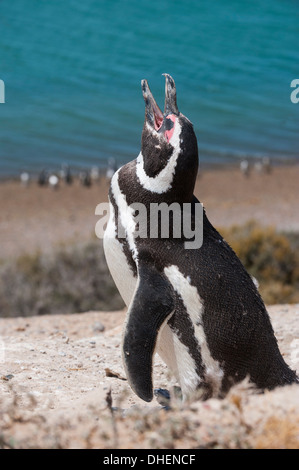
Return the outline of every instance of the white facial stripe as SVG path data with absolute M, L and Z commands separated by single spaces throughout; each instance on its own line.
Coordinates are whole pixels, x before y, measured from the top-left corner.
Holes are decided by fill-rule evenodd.
M 159 174 L 154 177 L 149 177 L 146 173 L 144 169 L 144 163 L 143 156 L 141 152 L 137 158 L 136 173 L 139 180 L 142 186 L 146 189 L 152 192 L 156 193 L 161 194 L 167 191 L 171 188 L 179 154 L 180 148 L 180 139 L 181 127 L 177 119 L 176 121 L 175 128 L 173 134 L 170 140 L 171 145 L 174 147 L 173 153 L 166 166 Z M 151 128 L 151 132 L 153 132 Z
M 128 243 L 131 250 L 133 258 L 137 265 L 137 252 L 134 240 L 134 233 L 136 224 L 134 218 L 134 209 L 130 207 L 127 203 L 125 195 L 121 191 L 119 187 L 118 179 L 119 173 L 119 169 L 113 176 L 111 183 L 111 187 L 115 201 L 118 207 L 118 212 L 121 223 L 125 230 Z
M 202 360 L 206 370 L 205 377 L 213 386 L 213 394 L 216 395 L 220 390 L 223 375 L 223 371 L 220 367 L 218 362 L 212 358 L 207 342 L 204 330 L 202 324 L 202 316 L 203 306 L 197 290 L 194 286 L 190 285 L 189 281 L 182 275 L 177 266 L 173 265 L 164 269 L 164 272 L 175 290 L 181 297 L 187 312 L 192 322 L 194 328 L 195 336 L 201 349 Z M 196 375 L 194 366 L 193 374 Z

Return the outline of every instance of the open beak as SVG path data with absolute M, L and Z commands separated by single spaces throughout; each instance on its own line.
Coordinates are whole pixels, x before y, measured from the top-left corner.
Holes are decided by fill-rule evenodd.
M 161 110 L 157 104 L 152 94 L 147 81 L 145 79 L 141 81 L 141 85 L 144 99 L 145 103 L 145 121 L 158 132 L 161 127 L 164 119 L 167 115 L 172 114 L 179 115 L 176 99 L 176 90 L 175 83 L 172 77 L 168 74 L 163 74 L 165 77 L 165 100 L 164 115 Z
M 164 114 L 165 116 L 171 114 L 179 115 L 179 111 L 177 106 L 176 93 L 176 88 L 175 83 L 172 77 L 168 74 L 163 74 L 165 77 L 165 101 Z

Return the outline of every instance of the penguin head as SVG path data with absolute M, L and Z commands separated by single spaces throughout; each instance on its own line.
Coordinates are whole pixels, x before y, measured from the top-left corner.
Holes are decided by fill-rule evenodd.
M 151 178 L 158 177 L 161 172 L 166 169 L 168 164 L 172 161 L 171 169 L 174 173 L 173 180 L 183 182 L 185 188 L 190 184 L 193 189 L 198 168 L 198 154 L 197 141 L 192 124 L 178 109 L 176 95 L 176 87 L 173 79 L 169 74 L 165 74 L 165 105 L 163 113 L 157 104 L 150 90 L 147 80 L 142 80 L 141 84 L 145 106 L 145 120 L 142 134 L 141 145 L 141 151 L 143 159 L 143 168 L 146 175 Z

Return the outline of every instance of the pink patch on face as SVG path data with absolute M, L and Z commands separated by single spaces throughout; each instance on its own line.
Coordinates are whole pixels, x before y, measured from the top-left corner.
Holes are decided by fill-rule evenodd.
M 175 126 L 176 116 L 173 114 L 170 115 L 166 118 L 169 119 L 174 123 L 173 127 L 169 130 L 165 131 L 164 134 L 168 142 L 169 142 L 173 134 Z

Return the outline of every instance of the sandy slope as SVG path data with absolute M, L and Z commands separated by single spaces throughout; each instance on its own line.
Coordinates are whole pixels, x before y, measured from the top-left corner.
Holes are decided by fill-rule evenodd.
M 299 395 L 297 386 L 287 387 L 261 395 L 252 394 L 244 384 L 233 390 L 225 400 L 212 399 L 203 403 L 181 404 L 174 400 L 174 409 L 165 412 L 155 400 L 149 404 L 144 403 L 133 394 L 125 378 L 121 360 L 121 332 L 125 312 L 89 312 L 83 314 L 61 315 L 8 319 L 0 319 L 2 350 L 0 369 L 1 381 L 0 442 L 3 447 L 30 448 L 117 448 L 213 448 L 217 447 L 234 448 L 258 447 L 265 448 L 299 448 Z M 299 304 L 268 307 L 282 353 L 293 368 L 299 369 L 299 329 L 298 322 Z M 169 388 L 175 383 L 157 356 L 155 363 L 154 374 L 155 387 Z M 109 393 L 111 389 L 112 407 L 118 408 L 112 415 L 109 405 Z

